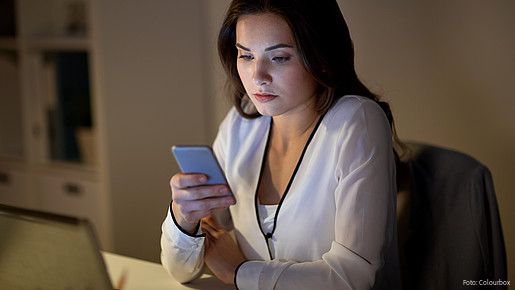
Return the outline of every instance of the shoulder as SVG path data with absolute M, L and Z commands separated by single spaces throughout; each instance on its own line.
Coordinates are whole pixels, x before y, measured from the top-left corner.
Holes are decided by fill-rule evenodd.
M 339 152 L 338 167 L 341 170 L 337 172 L 342 177 L 363 165 L 380 160 L 388 160 L 393 157 L 391 129 L 387 117 L 379 105 L 373 100 L 359 96 L 345 96 L 340 98 L 327 114 L 327 128 L 337 135 L 336 146 Z
M 381 108 L 375 101 L 365 97 L 354 95 L 346 95 L 337 100 L 327 113 L 324 121 L 328 127 L 340 131 L 346 131 L 346 128 L 350 127 L 354 128 L 371 129 L 374 127 L 379 127 L 382 129 L 389 128 L 389 122 L 384 112 Z
M 357 117 L 356 114 L 364 114 L 371 115 L 374 117 L 386 117 L 380 106 L 374 101 L 368 98 L 362 96 L 352 95 L 346 95 L 338 99 L 328 112 L 329 119 L 335 119 L 343 121 Z
M 349 95 L 341 97 L 329 111 L 327 117 L 326 125 L 329 131 L 335 132 L 338 137 L 337 142 L 342 150 L 346 151 L 353 147 L 363 152 L 361 153 L 376 151 L 377 147 L 390 146 L 391 140 L 391 130 L 389 122 L 385 114 L 379 105 L 373 100 L 360 96 Z

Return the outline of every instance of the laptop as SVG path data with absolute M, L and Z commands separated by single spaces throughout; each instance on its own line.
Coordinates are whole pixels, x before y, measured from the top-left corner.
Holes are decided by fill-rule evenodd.
M 0 204 L 0 289 L 21 290 L 49 289 L 56 290 L 112 290 L 113 288 L 92 226 L 88 220 L 13 207 Z

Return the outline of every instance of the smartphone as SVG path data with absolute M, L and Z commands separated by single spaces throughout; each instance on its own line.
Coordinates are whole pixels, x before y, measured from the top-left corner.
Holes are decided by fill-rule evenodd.
M 171 151 L 182 173 L 199 173 L 204 174 L 208 177 L 207 184 L 209 185 L 224 184 L 229 185 L 212 149 L 208 146 L 173 146 Z

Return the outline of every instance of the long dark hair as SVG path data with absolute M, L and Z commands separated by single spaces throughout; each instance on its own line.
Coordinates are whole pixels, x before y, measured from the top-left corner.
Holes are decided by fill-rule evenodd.
M 236 64 L 237 60 L 236 39 L 236 24 L 240 16 L 264 13 L 273 13 L 282 17 L 288 24 L 293 34 L 299 55 L 305 67 L 318 83 L 316 110 L 320 113 L 327 111 L 338 99 L 346 95 L 361 95 L 377 102 L 385 113 L 392 129 L 392 135 L 396 144 L 401 144 L 396 135 L 393 117 L 388 103 L 379 100 L 378 96 L 370 91 L 359 79 L 356 73 L 354 65 L 354 48 L 346 22 L 335 0 L 233 0 L 228 9 L 218 37 L 218 50 L 220 59 L 228 78 L 229 94 L 235 107 L 244 118 L 255 118 L 261 115 L 255 110 L 249 111 L 246 107 L 249 101 L 237 70 Z

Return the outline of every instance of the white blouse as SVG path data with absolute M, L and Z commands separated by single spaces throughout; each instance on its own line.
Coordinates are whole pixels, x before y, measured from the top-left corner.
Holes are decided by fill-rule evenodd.
M 248 261 L 242 264 L 237 272 L 236 283 L 239 289 L 400 289 L 400 280 L 397 249 L 396 228 L 396 198 L 395 167 L 389 122 L 381 109 L 374 101 L 358 96 L 345 96 L 338 100 L 330 110 L 321 118 L 308 142 L 287 190 L 273 215 L 271 231 L 266 227 L 266 219 L 259 221 L 264 209 L 260 210 L 257 203 L 257 189 L 271 122 L 271 118 L 265 116 L 250 120 L 241 117 L 233 107 L 222 123 L 213 146 L 216 155 L 224 171 L 237 202 L 218 219 L 233 230 L 239 246 Z M 181 231 L 176 225 L 169 211 L 162 227 L 161 248 L 161 260 L 164 267 L 180 282 L 186 282 L 196 278 L 202 270 L 204 239 L 201 235 L 191 236 Z

